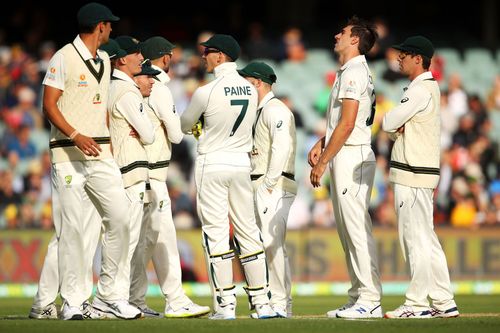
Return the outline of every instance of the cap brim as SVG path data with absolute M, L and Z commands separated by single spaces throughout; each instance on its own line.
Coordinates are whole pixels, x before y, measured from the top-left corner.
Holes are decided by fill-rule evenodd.
M 116 53 L 116 54 L 114 58 L 112 59 L 116 59 L 124 57 L 128 54 L 127 53 L 125 50 L 121 49 Z
M 238 72 L 240 76 L 246 77 L 250 76 L 248 73 L 243 70 L 237 70 L 237 72 Z
M 405 45 L 399 44 L 398 45 L 394 45 L 390 47 L 394 49 L 396 50 L 403 51 L 408 51 L 408 49 L 403 46 Z
M 116 16 L 112 15 L 111 15 L 109 19 L 106 21 L 115 22 L 116 22 L 120 20 L 120 18 Z

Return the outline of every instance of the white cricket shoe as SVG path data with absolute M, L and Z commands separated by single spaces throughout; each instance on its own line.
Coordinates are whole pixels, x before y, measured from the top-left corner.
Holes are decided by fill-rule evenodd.
M 90 302 L 87 299 L 80 307 L 80 309 L 82 313 L 84 319 L 102 319 L 106 318 L 106 315 L 100 311 L 96 309 L 94 309 Z
M 273 305 L 272 308 L 277 315 L 277 317 L 282 318 L 289 318 L 287 310 L 285 307 L 278 305 Z M 291 318 L 291 313 L 290 316 Z
M 145 317 L 154 318 L 160 318 L 160 313 L 151 308 L 150 308 L 146 305 L 142 306 L 144 307 L 137 307 L 144 315 Z
M 276 318 L 279 316 L 278 315 L 269 304 L 257 304 L 259 305 L 255 305 L 256 315 L 257 319 L 267 319 Z
M 434 318 L 454 318 L 460 316 L 457 306 L 453 306 L 445 310 L 440 310 L 434 307 L 431 307 L 430 311 L 430 315 Z
M 55 304 L 51 303 L 41 308 L 36 307 L 32 307 L 29 314 L 29 318 L 34 319 L 56 319 L 58 318 L 57 313 L 57 308 Z
M 396 309 L 392 311 L 385 312 L 384 318 L 395 319 L 395 318 L 400 319 L 419 319 L 432 318 L 431 312 L 429 308 L 416 308 L 412 306 L 405 305 L 401 305 Z
M 114 315 L 116 317 L 122 319 L 137 319 L 142 317 L 142 312 L 137 308 L 131 305 L 125 300 L 121 300 L 106 302 L 97 297 L 95 297 L 93 301 L 92 306 L 96 309 L 106 314 Z
M 235 305 L 234 303 L 230 303 L 224 306 L 218 306 L 216 312 L 215 312 L 209 316 L 209 319 L 214 320 L 232 320 L 236 319 L 235 312 Z
M 371 306 L 363 305 L 365 304 L 356 303 L 351 307 L 345 310 L 337 312 L 336 316 L 339 318 L 352 319 L 375 318 L 383 318 L 381 303 L 377 303 Z
M 64 320 L 83 320 L 83 315 L 79 307 L 74 306 L 70 306 L 67 302 L 64 302 L 61 311 L 60 317 Z
M 259 316 L 257 312 L 255 312 L 251 313 L 250 317 L 253 319 L 260 319 L 279 318 L 288 318 L 287 310 L 284 309 L 284 307 L 278 305 L 275 305 L 271 306 L 272 310 L 276 313 L 276 316 L 271 317 L 259 318 Z
M 167 318 L 190 318 L 199 317 L 208 314 L 210 311 L 210 307 L 206 306 L 201 306 L 192 302 L 176 310 L 172 309 L 170 305 L 167 305 L 165 311 L 164 316 Z
M 327 312 L 327 317 L 332 318 L 337 318 L 337 314 L 339 311 L 343 311 L 348 309 L 352 307 L 355 304 L 353 303 L 347 303 L 338 308 Z

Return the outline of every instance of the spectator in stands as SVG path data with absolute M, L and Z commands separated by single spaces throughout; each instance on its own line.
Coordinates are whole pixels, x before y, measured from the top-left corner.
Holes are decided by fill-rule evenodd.
M 7 143 L 6 148 L 7 151 L 12 152 L 12 151 L 17 153 L 20 159 L 27 159 L 34 158 L 37 153 L 35 145 L 30 141 L 30 127 L 26 125 L 22 125 L 16 130 L 14 138 Z
M 303 38 L 302 30 L 297 27 L 290 27 L 284 32 L 282 37 L 280 49 L 278 52 L 278 60 L 287 60 L 293 62 L 301 62 L 305 60 L 306 56 L 306 47 L 304 43 Z
M 448 81 L 448 104 L 451 111 L 455 116 L 458 119 L 467 113 L 468 109 L 467 96 L 462 86 L 461 76 L 457 73 L 450 74 Z
M 386 52 L 395 42 L 395 40 L 388 23 L 386 19 L 382 17 L 376 17 L 373 21 L 376 31 L 379 37 L 372 48 L 366 56 L 368 60 L 381 60 L 386 58 Z
M 456 145 L 467 148 L 477 137 L 478 133 L 474 131 L 475 124 L 475 120 L 473 114 L 467 113 L 460 117 L 458 129 L 453 136 L 452 139 L 453 144 Z
M 13 173 L 9 169 L 4 171 L 0 171 L 0 214 L 5 214 L 6 209 L 11 205 L 15 207 L 19 206 L 22 202 L 22 197 L 21 193 L 15 191 L 13 187 Z M 16 210 L 16 217 L 17 215 L 17 208 Z
M 480 133 L 482 128 L 484 124 L 488 119 L 488 114 L 485 106 L 479 95 L 475 94 L 471 94 L 468 98 L 468 105 L 469 111 L 474 117 L 474 130 L 476 133 Z
M 336 72 L 332 70 L 333 71 L 327 71 L 324 76 L 324 86 L 321 90 L 317 95 L 314 101 L 314 108 L 319 115 L 323 117 L 325 116 L 327 109 L 330 96 L 331 90 L 335 81 Z
M 257 21 L 253 21 L 248 26 L 248 35 L 246 40 L 243 45 L 242 52 L 248 60 L 259 59 L 276 59 L 276 55 L 275 44 L 265 35 L 264 31 L 264 27 L 262 23 Z
M 441 119 L 441 149 L 447 149 L 451 147 L 453 133 L 457 130 L 458 124 L 458 120 L 452 112 L 448 104 L 448 92 L 444 89 L 441 93 L 440 105 Z
M 488 111 L 500 111 L 500 75 L 496 75 L 492 86 L 487 99 L 486 107 Z

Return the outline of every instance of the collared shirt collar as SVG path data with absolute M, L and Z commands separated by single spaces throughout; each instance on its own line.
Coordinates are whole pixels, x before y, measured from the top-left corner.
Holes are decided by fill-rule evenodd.
M 96 54 L 96 58 L 94 58 L 87 47 L 82 40 L 79 35 L 77 35 L 73 42 L 74 45 L 84 60 L 86 61 L 90 59 L 94 60 L 94 63 L 97 64 L 103 61 L 99 56 L 97 52 Z
M 156 75 L 156 76 L 161 83 L 165 84 L 169 82 L 171 80 L 168 74 L 161 68 L 155 65 L 151 65 L 153 66 L 151 67 L 161 72 L 160 74 Z
M 124 72 L 116 68 L 113 71 L 113 77 L 129 82 L 133 84 L 138 88 L 139 88 L 138 86 L 133 79 Z
M 340 71 L 342 71 L 346 69 L 349 66 L 356 63 L 366 63 L 366 59 L 364 55 L 360 55 L 356 56 L 347 61 L 340 69 Z
M 429 79 L 433 79 L 433 76 L 431 72 L 429 71 L 427 71 L 419 75 L 409 84 L 408 88 L 410 88 L 416 84 L 424 80 Z
M 273 92 L 271 91 L 267 93 L 261 101 L 258 106 L 258 110 L 260 108 L 263 108 L 267 103 L 268 102 L 275 96 Z
M 236 72 L 237 66 L 238 65 L 234 62 L 225 62 L 227 63 L 223 63 L 214 68 L 214 73 L 216 78 L 223 75 L 232 73 Z

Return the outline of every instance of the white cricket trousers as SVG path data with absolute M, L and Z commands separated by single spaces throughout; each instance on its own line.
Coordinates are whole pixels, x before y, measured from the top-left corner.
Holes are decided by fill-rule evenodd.
M 84 230 L 89 230 L 84 235 L 84 243 L 87 274 L 85 281 L 86 283 L 83 289 L 84 295 L 87 299 L 91 297 L 93 289 L 93 278 L 92 261 L 100 238 L 101 222 L 101 217 L 86 193 L 84 192 L 81 207 L 83 215 Z M 33 302 L 33 307 L 42 308 L 55 301 L 59 292 L 58 245 L 56 234 L 54 234 L 49 243 L 43 266 L 41 272 L 38 285 L 38 289 Z M 57 193 L 54 189 L 52 192 L 52 212 L 54 224 L 60 225 L 61 221 L 60 211 Z
M 232 260 L 234 256 L 229 243 L 230 235 L 229 216 L 234 229 L 234 241 L 240 256 L 248 286 L 248 291 L 252 305 L 259 304 L 267 304 L 269 300 L 267 293 L 268 283 L 266 275 L 267 271 L 264 250 L 260 232 L 256 223 L 253 202 L 253 190 L 250 178 L 250 161 L 247 153 L 227 153 L 218 152 L 200 155 L 196 158 L 195 172 L 195 179 L 197 190 L 197 212 L 202 224 L 203 243 L 215 309 L 230 303 L 236 303 L 233 281 Z
M 286 238 L 287 222 L 290 209 L 295 199 L 295 194 L 278 189 L 274 189 L 270 194 L 264 186 L 259 186 L 255 191 L 255 207 L 257 222 L 261 230 L 269 272 L 269 283 L 271 294 L 271 304 L 276 305 L 286 310 L 292 304 L 291 289 L 291 273 L 285 240 Z
M 335 157 L 330 163 L 330 173 L 332 181 L 331 189 L 334 212 L 339 236 L 345 255 L 348 272 L 351 280 L 351 287 L 348 292 L 349 301 L 369 305 L 380 302 L 382 290 L 380 280 L 375 242 L 372 233 L 372 223 L 368 210 L 376 166 L 374 153 L 369 145 L 360 145 L 354 146 L 344 145 Z
M 120 264 L 120 269 L 118 272 L 116 279 L 116 286 L 118 290 L 118 296 L 117 300 L 124 300 L 129 301 L 130 294 L 129 294 L 131 282 L 131 261 L 140 238 L 141 227 L 143 215 L 144 197 L 146 194 L 146 185 L 145 181 L 142 181 L 130 186 L 125 189 L 127 197 L 129 201 L 130 208 L 129 213 L 129 227 L 130 233 L 127 256 Z
M 428 297 L 430 297 L 433 305 L 440 310 L 455 306 L 446 258 L 434 229 L 433 218 L 433 189 L 425 188 L 416 188 L 394 183 L 395 205 L 397 216 L 400 242 L 403 254 L 410 271 L 410 284 L 406 293 L 406 305 L 417 307 L 429 307 Z
M 52 176 L 53 188 L 57 193 L 60 205 L 60 224 L 55 224 L 56 232 L 58 239 L 58 265 L 61 297 L 71 306 L 79 307 L 87 298 L 85 290 L 87 285 L 88 267 L 87 263 L 93 255 L 85 252 L 85 235 L 91 231 L 85 229 L 85 214 L 82 209 L 82 203 L 87 194 L 101 214 L 103 223 L 106 231 L 102 243 L 102 262 L 100 276 L 97 288 L 97 296 L 104 300 L 113 300 L 119 295 L 115 282 L 120 264 L 126 257 L 128 251 L 129 235 L 129 204 L 123 186 L 123 182 L 119 169 L 113 159 L 88 161 L 75 161 L 56 163 L 52 164 Z
M 143 308 L 146 304 L 145 300 L 148 284 L 148 280 L 146 272 L 148 262 L 152 259 L 160 287 L 166 299 L 167 304 L 175 311 L 190 303 L 190 299 L 186 296 L 182 287 L 182 274 L 176 236 L 176 231 L 172 216 L 171 203 L 167 187 L 166 182 L 154 179 L 150 179 L 151 190 L 149 195 L 151 202 L 144 206 L 144 214 L 142 222 L 140 239 L 132 260 L 132 272 L 130 292 L 130 303 Z

